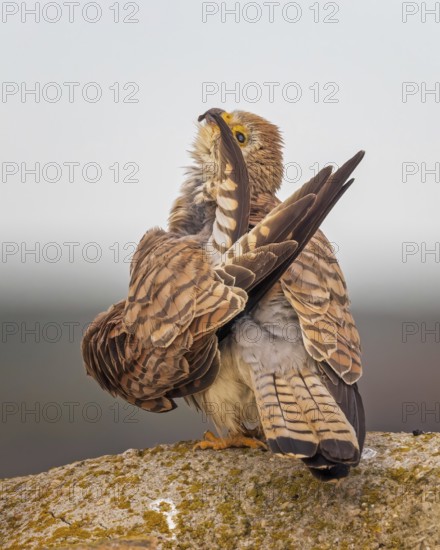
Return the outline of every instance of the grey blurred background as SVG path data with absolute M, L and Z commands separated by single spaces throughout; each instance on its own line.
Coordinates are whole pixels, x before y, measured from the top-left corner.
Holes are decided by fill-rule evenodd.
M 79 349 L 83 328 L 98 313 L 125 295 L 128 282 L 129 257 L 146 228 L 166 224 L 169 207 L 184 177 L 197 116 L 210 107 L 250 110 L 281 126 L 285 142 L 286 177 L 280 197 L 284 197 L 328 162 L 340 164 L 362 147 L 368 154 L 356 172 L 356 183 L 326 221 L 323 229 L 334 245 L 346 277 L 363 344 L 365 371 L 361 384 L 370 430 L 440 430 L 439 362 L 440 336 L 439 305 L 440 224 L 437 210 L 440 200 L 439 115 L 440 105 L 439 60 L 433 55 L 440 47 L 440 14 L 429 15 L 419 4 L 398 1 L 286 3 L 239 2 L 235 15 L 228 13 L 236 2 L 170 2 L 137 6 L 133 3 L 99 4 L 100 13 L 82 3 L 70 16 L 66 6 L 39 9 L 39 23 L 16 2 L 3 3 L 1 29 L 0 234 L 1 243 L 0 308 L 1 338 L 0 389 L 0 477 L 39 472 L 53 466 L 93 456 L 201 436 L 207 421 L 183 405 L 165 415 L 147 414 L 114 400 L 85 375 Z

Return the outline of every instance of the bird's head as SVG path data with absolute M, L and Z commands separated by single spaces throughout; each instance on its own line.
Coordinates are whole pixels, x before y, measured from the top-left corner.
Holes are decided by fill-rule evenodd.
M 278 128 L 263 118 L 249 112 L 241 111 L 226 112 L 220 109 L 211 109 L 199 117 L 198 133 L 194 144 L 193 155 L 198 165 L 202 168 L 205 179 L 214 178 L 221 172 L 220 152 L 220 131 L 212 115 L 213 113 L 220 114 L 231 130 L 240 147 L 247 166 L 252 196 L 262 192 L 275 193 L 281 184 L 283 174 L 282 153 L 282 140 Z

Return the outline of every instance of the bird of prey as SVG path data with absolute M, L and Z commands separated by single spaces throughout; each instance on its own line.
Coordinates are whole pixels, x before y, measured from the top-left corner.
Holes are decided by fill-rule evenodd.
M 82 344 L 82 352 L 87 373 L 95 378 L 104 389 L 148 411 L 163 412 L 174 409 L 176 405 L 173 399 L 199 392 L 212 383 L 220 367 L 217 330 L 244 310 L 247 299 L 246 290 L 255 285 L 275 269 L 284 258 L 296 251 L 297 243 L 287 239 L 295 226 L 307 223 L 302 219 L 316 199 L 312 193 L 293 204 L 286 202 L 281 209 L 269 216 L 249 232 L 250 194 L 247 171 L 239 146 L 223 119 L 216 116 L 223 133 L 220 150 L 222 166 L 217 195 L 220 206 L 215 209 L 213 222 L 210 228 L 193 235 L 180 235 L 157 228 L 147 231 L 138 246 L 131 264 L 131 278 L 128 297 L 97 316 L 85 333 Z M 211 250 L 221 250 L 226 242 L 235 245 L 224 251 L 220 262 L 213 262 Z
M 347 476 L 351 466 L 359 462 L 365 436 L 365 421 L 363 405 L 356 383 L 361 375 L 360 340 L 352 315 L 344 277 L 330 245 L 324 234 L 315 225 L 313 233 L 297 229 L 292 236 L 299 244 L 295 261 L 287 262 L 249 295 L 245 313 L 219 333 L 221 365 L 218 376 L 209 388 L 188 398 L 212 418 L 218 430 L 225 429 L 232 437 L 217 441 L 210 433 L 208 441 L 201 443 L 202 448 L 221 448 L 234 442 L 234 435 L 256 433 L 264 438 L 273 452 L 302 458 L 316 477 L 325 481 Z M 283 179 L 282 141 L 277 127 L 260 117 L 250 113 L 239 111 L 228 113 L 215 109 L 228 124 L 240 147 L 248 170 L 251 199 L 250 227 L 255 226 L 281 202 L 275 197 Z M 217 173 L 220 168 L 218 126 L 209 121 L 199 127 L 192 154 L 194 163 L 171 211 L 169 230 L 182 235 L 198 233 L 204 226 L 212 227 Z M 361 152 L 333 174 L 327 167 L 292 196 L 293 203 L 311 192 L 321 196 L 329 183 L 344 182 L 363 157 Z M 318 200 L 312 210 L 321 208 Z M 338 189 L 346 191 L 348 184 Z M 339 193 L 329 202 L 339 199 Z
M 145 233 L 132 260 L 129 297 L 98 316 L 85 334 L 82 347 L 87 372 L 96 378 L 102 387 L 147 410 L 161 413 L 175 407 L 174 397 L 183 397 L 211 416 L 219 431 L 227 429 L 228 438 L 210 437 L 199 446 L 218 448 L 239 444 L 257 445 L 250 435 L 265 439 L 274 452 L 301 458 L 318 478 L 328 480 L 347 476 L 350 465 L 358 463 L 365 433 L 362 404 L 355 382 L 360 374 L 359 339 L 349 311 L 344 279 L 323 235 L 316 232 L 319 224 L 353 181 L 346 181 L 364 154 L 358 154 L 334 174 L 326 168 L 283 203 L 274 198 L 282 173 L 281 144 L 277 129 L 259 117 L 245 113 L 228 114 L 214 109 L 204 115 L 208 123 L 201 125 L 194 153 L 196 163 L 172 210 L 168 232 L 156 228 Z M 249 328 L 259 330 L 258 337 L 249 338 Z M 296 336 L 285 332 L 296 328 Z

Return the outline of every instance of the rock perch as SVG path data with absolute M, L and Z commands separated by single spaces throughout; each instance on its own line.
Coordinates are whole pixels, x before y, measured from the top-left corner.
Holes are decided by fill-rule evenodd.
M 368 434 L 363 460 L 350 476 L 338 485 L 320 483 L 314 479 L 300 461 L 276 457 L 264 451 L 237 449 L 222 451 L 192 451 L 192 442 L 185 442 L 142 450 L 129 450 L 117 456 L 105 456 L 55 468 L 41 474 L 2 480 L 0 484 L 0 547 L 5 550 L 42 549 L 157 549 L 294 549 L 309 550 L 408 549 L 433 550 L 440 547 L 440 433 L 415 435 L 404 433 L 373 433 Z

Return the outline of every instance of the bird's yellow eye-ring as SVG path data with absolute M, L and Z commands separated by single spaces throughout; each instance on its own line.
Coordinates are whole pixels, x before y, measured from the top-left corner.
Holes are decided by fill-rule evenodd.
M 248 140 L 248 136 L 246 131 L 244 127 L 242 126 L 234 126 L 232 129 L 233 132 L 235 137 L 241 146 L 245 146 L 247 144 Z
M 236 132 L 235 134 L 236 138 L 240 143 L 244 143 L 246 139 L 245 135 L 244 134 L 240 132 Z

